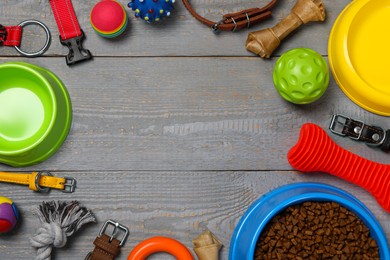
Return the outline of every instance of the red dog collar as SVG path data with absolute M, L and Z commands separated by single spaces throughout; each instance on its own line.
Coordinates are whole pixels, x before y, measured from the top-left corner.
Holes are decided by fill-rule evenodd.
M 71 0 L 50 0 L 51 7 L 60 33 L 60 40 L 61 44 L 67 46 L 69 50 L 66 60 L 67 65 L 72 65 L 79 62 L 91 59 L 92 56 L 89 50 L 83 48 L 82 42 L 85 38 L 84 34 L 79 25 Z

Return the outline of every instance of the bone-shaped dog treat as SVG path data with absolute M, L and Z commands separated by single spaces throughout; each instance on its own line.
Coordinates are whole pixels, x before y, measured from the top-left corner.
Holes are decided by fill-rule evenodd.
M 316 21 L 325 21 L 325 8 L 322 0 L 298 0 L 288 16 L 278 23 L 275 27 L 249 33 L 246 45 L 246 49 L 258 55 L 263 58 L 269 58 L 277 47 L 278 47 L 283 39 L 303 24 Z
M 298 142 L 288 153 L 288 160 L 292 167 L 302 172 L 325 172 L 339 177 L 350 182 L 358 185 L 364 188 L 372 194 L 378 202 L 386 211 L 390 212 L 390 165 L 381 164 L 365 159 L 342 148 L 335 143 L 326 133 L 322 128 L 314 124 L 304 124 L 301 129 L 300 136 Z

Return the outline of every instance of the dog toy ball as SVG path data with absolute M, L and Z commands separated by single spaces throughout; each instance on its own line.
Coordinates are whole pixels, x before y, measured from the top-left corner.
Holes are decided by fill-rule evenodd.
M 174 0 L 131 0 L 128 5 L 134 12 L 135 10 L 135 16 L 140 18 L 148 22 L 160 21 L 163 17 L 170 16 L 171 13 L 174 8 L 172 4 L 176 1 Z
M 118 2 L 114 0 L 104 0 L 97 3 L 93 8 L 90 14 L 90 22 L 92 26 L 96 33 L 103 37 L 108 38 L 113 38 L 118 36 L 123 33 L 127 26 L 128 22 L 128 18 L 125 10 L 123 6 Z
M 15 205 L 12 201 L 11 199 L 4 197 L 0 197 L 0 233 L 5 233 L 11 231 L 16 225 L 19 218 L 19 214 L 17 209 Z
M 276 88 L 281 96 L 288 101 L 297 104 L 309 104 L 319 99 L 323 95 L 327 88 L 329 83 L 329 73 L 328 66 L 324 58 L 316 52 L 307 48 L 296 48 L 298 49 L 293 49 L 283 54 L 276 63 L 273 74 L 273 80 Z

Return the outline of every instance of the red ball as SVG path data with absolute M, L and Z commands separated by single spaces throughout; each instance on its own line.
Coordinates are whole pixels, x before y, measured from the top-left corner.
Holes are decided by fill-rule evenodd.
M 9 222 L 11 221 L 0 219 L 0 233 L 5 233 L 10 231 L 14 227 L 13 223 Z
M 102 33 L 114 33 L 122 28 L 127 18 L 124 9 L 122 5 L 116 1 L 112 0 L 104 0 L 97 3 L 93 8 L 90 15 L 90 21 L 95 29 Z

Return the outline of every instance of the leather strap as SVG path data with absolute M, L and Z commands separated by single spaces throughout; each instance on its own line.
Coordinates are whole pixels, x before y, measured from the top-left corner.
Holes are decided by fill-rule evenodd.
M 128 228 L 117 222 L 110 219 L 105 222 L 93 244 L 95 245 L 95 249 L 86 256 L 85 260 L 113 260 L 120 254 L 120 249 L 124 244 L 128 236 L 129 232 Z M 104 233 L 109 225 L 114 228 L 112 232 L 111 236 Z M 122 236 L 120 240 L 116 238 L 118 236 L 118 232 L 122 232 Z
M 90 52 L 82 47 L 82 41 L 84 38 L 84 34 L 80 27 L 72 4 L 71 0 L 50 0 L 51 7 L 60 33 L 60 42 L 69 48 L 69 53 L 66 58 L 67 65 L 72 65 L 81 61 L 88 60 L 92 58 L 92 56 Z
M 371 146 L 375 146 L 386 152 L 390 152 L 390 130 L 385 130 L 381 127 L 369 125 L 361 121 L 352 119 L 348 117 L 341 115 L 334 115 L 329 128 L 332 132 L 342 136 L 346 136 L 354 140 L 358 141 L 362 141 Z M 336 129 L 338 125 L 342 126 L 341 130 Z
M 20 26 L 4 26 L 0 25 L 0 45 L 6 46 L 10 46 L 14 47 L 16 46 L 20 46 L 22 33 L 22 27 Z
M 246 27 L 250 27 L 251 25 L 256 24 L 271 16 L 271 10 L 277 2 L 277 0 L 273 0 L 267 5 L 261 8 L 253 8 L 247 9 L 237 12 L 223 15 L 223 19 L 219 22 L 215 22 L 207 19 L 198 14 L 192 7 L 188 0 L 182 0 L 184 5 L 191 14 L 199 21 L 206 25 L 211 27 L 215 31 L 219 30 L 224 31 L 233 31 L 241 29 Z
M 69 178 L 61 178 L 52 176 L 50 173 L 39 172 L 25 173 L 20 173 L 0 172 L 0 182 L 13 183 L 15 184 L 28 185 L 31 190 L 36 191 L 46 191 L 51 188 L 65 191 L 66 186 L 69 186 L 68 182 Z M 74 190 L 74 183 L 72 183 L 72 189 L 72 193 Z M 51 175 L 43 175 L 45 174 L 49 174 Z
M 101 234 L 103 235 L 97 237 L 94 242 L 95 247 L 88 259 L 91 260 L 114 260 L 116 256 L 118 256 L 120 252 L 120 241 L 114 237 L 111 242 L 110 240 L 110 236 L 109 236 L 105 234 Z

